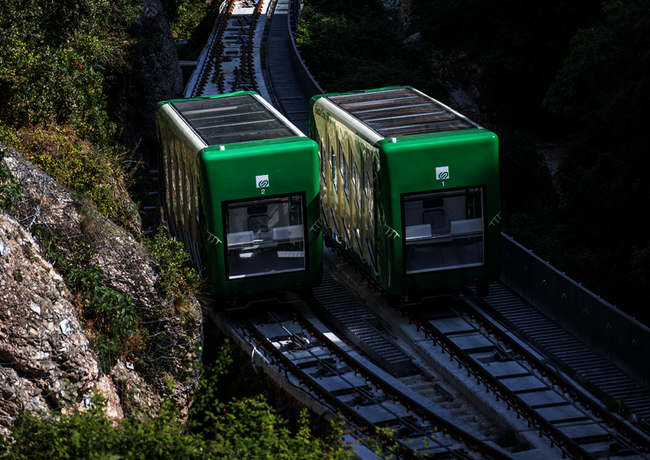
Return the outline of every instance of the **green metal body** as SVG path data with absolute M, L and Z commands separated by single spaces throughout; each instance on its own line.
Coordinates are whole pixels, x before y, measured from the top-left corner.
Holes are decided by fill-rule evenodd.
M 162 199 L 169 228 L 179 240 L 183 241 L 195 264 L 201 271 L 216 298 L 225 299 L 271 291 L 309 288 L 319 285 L 322 275 L 322 235 L 319 223 L 320 213 L 318 182 L 317 144 L 303 135 L 279 114 L 273 111 L 254 92 L 239 92 L 225 95 L 159 102 L 156 109 Z M 174 107 L 181 109 L 186 102 L 236 97 L 253 98 L 252 107 L 262 104 L 262 109 L 289 126 L 292 131 L 283 137 L 207 146 L 201 136 Z M 263 209 L 255 219 L 264 218 L 265 226 L 270 227 L 273 217 L 263 215 L 275 205 L 268 205 L 269 201 L 282 200 L 282 206 L 301 218 L 300 225 L 304 232 L 304 267 L 285 272 L 275 272 L 262 264 L 251 271 L 263 245 L 252 237 L 253 231 L 246 227 L 241 233 L 225 228 L 231 207 L 238 206 L 250 214 L 250 209 Z M 252 234 L 250 241 L 238 247 L 242 258 L 248 265 L 246 275 L 234 276 L 233 261 L 238 262 L 237 253 L 232 255 L 234 235 Z M 212 123 L 219 129 L 218 106 Z M 258 234 L 262 229 L 269 235 L 274 234 L 272 228 L 257 228 Z M 285 225 L 284 229 L 296 231 L 297 225 L 290 227 Z M 207 101 L 206 104 L 217 104 L 223 101 Z M 296 255 L 300 251 L 283 251 Z M 265 246 L 278 245 L 272 241 Z M 251 113 L 250 106 L 245 112 Z
M 500 217 L 498 151 L 498 141 L 495 134 L 484 129 L 432 99 L 463 123 L 463 128 L 384 137 L 364 120 L 381 118 L 384 124 L 400 118 L 386 110 L 380 118 L 372 114 L 375 102 L 367 103 L 368 109 L 355 116 L 333 101 L 367 97 L 383 98 L 392 91 L 416 91 L 406 87 L 392 87 L 360 92 L 318 95 L 312 98 L 310 111 L 312 136 L 319 144 L 321 179 L 321 197 L 325 234 L 363 266 L 367 271 L 389 294 L 402 295 L 487 283 L 497 279 L 500 272 Z M 411 222 L 416 218 L 414 212 L 406 209 L 409 199 L 411 208 L 430 218 L 436 212 L 439 217 L 439 223 Z M 461 262 L 449 262 L 456 254 L 471 249 L 474 259 L 469 262 L 463 253 Z M 407 267 L 406 259 L 408 250 L 410 261 L 433 269 Z M 466 204 L 454 210 L 451 203 L 473 203 L 473 208 Z M 444 255 L 449 257 L 446 262 L 432 260 Z M 424 231 L 427 237 L 418 238 L 417 231 Z M 430 229 L 440 225 L 439 235 Z M 430 98 L 417 92 L 417 99 Z M 472 236 L 461 237 L 464 231 Z

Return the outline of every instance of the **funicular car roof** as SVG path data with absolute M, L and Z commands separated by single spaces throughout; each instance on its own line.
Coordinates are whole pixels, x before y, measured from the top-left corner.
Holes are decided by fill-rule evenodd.
M 235 96 L 197 99 L 172 102 L 172 105 L 207 145 L 225 145 L 237 143 L 276 139 L 300 135 L 278 117 L 251 94 L 243 94 Z
M 329 96 L 328 99 L 381 135 L 385 138 L 475 128 L 479 126 L 458 113 L 430 98 L 408 87 L 402 87 L 372 91 Z

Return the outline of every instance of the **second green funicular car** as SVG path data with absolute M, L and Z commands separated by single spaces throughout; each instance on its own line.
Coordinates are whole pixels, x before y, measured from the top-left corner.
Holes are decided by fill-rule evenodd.
M 488 283 L 498 278 L 500 271 L 500 217 L 498 145 L 497 136 L 450 108 L 410 87 L 391 87 L 372 90 L 314 96 L 311 101 L 310 119 L 312 136 L 319 144 L 323 225 L 325 235 L 363 266 L 370 276 L 397 302 L 406 296 L 416 297 L 449 288 L 476 286 L 478 294 L 487 294 Z

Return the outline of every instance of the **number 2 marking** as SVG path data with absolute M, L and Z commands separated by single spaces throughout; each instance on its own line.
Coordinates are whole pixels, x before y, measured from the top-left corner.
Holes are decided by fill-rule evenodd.
M 265 193 L 265 189 L 261 189 L 261 194 L 264 195 Z

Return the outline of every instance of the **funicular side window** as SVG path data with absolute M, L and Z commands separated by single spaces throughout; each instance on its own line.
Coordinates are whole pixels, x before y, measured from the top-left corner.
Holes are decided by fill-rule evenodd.
M 347 200 L 349 203 L 349 191 L 348 164 L 346 159 L 345 152 L 344 152 L 341 144 L 339 144 L 339 149 L 341 160 L 341 174 L 344 191 Z
M 325 158 L 326 152 L 324 148 L 320 137 L 318 140 L 318 148 L 320 164 L 320 169 L 321 175 L 324 181 L 326 181 L 326 162 Z
M 406 274 L 411 274 L 466 267 L 482 266 L 484 262 L 484 252 L 485 226 L 484 220 L 485 192 L 483 187 L 470 187 L 451 191 L 422 193 L 402 196 L 403 221 L 405 240 L 405 251 L 404 251 Z
M 361 180 L 359 170 L 354 159 L 352 159 L 353 169 L 352 179 L 354 191 L 357 207 L 358 212 L 360 212 L 361 206 Z
M 374 222 L 374 204 L 372 183 L 371 168 L 370 164 L 371 160 L 367 159 L 366 164 L 364 178 L 364 190 L 366 197 L 366 201 L 368 217 L 370 222 Z
M 337 158 L 336 153 L 333 146 L 331 144 L 330 147 L 330 160 L 331 180 L 334 186 L 334 190 L 337 191 L 337 178 L 338 174 L 337 169 Z
M 305 251 L 305 199 L 303 193 L 260 200 L 252 200 L 224 203 L 224 221 L 226 240 L 227 273 L 230 280 L 248 277 L 306 270 L 307 265 Z

